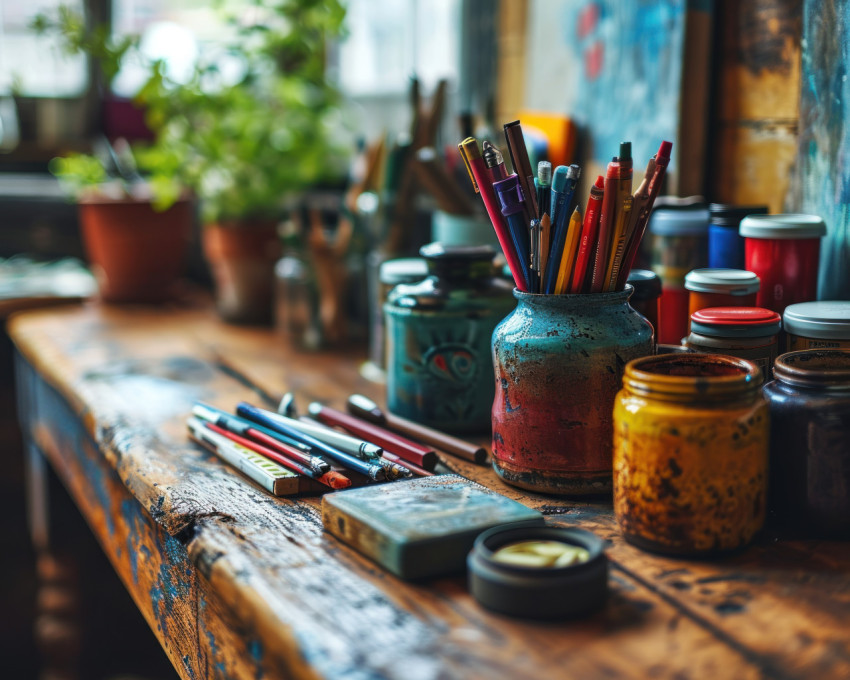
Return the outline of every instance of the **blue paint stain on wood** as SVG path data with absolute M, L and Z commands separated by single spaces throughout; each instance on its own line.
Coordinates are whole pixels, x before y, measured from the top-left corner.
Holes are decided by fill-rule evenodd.
M 828 233 L 822 241 L 818 293 L 818 299 L 850 299 L 850 212 L 850 127 L 847 122 L 850 115 L 850 81 L 847 74 L 850 61 L 850 0 L 805 0 L 803 10 L 802 81 L 797 183 L 801 192 L 800 207 L 805 212 L 820 215 L 826 222 Z

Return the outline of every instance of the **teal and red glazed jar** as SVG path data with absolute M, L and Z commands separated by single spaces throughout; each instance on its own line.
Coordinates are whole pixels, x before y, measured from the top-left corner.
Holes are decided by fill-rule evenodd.
M 456 432 L 486 432 L 490 425 L 490 411 L 494 392 L 490 344 L 493 328 L 512 310 L 511 285 L 494 275 L 494 249 L 488 246 L 449 246 L 433 242 L 419 251 L 426 260 L 429 274 L 423 281 L 395 286 L 384 306 L 387 336 L 387 403 L 389 410 L 395 414 L 438 429 Z
M 513 291 L 518 303 L 513 312 L 493 332 L 493 354 L 497 392 L 492 406 L 493 466 L 503 480 L 524 489 L 557 494 L 589 494 L 610 492 L 612 485 L 613 406 L 625 365 L 632 359 L 652 354 L 653 328 L 628 302 L 633 287 L 621 292 L 574 295 L 541 295 Z

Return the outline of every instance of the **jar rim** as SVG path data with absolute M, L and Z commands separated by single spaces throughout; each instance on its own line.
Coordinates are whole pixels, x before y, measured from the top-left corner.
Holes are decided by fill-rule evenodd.
M 634 291 L 634 286 L 627 283 L 623 290 L 617 291 L 599 293 L 559 294 L 532 293 L 522 291 L 515 287 L 513 290 L 513 294 L 516 299 L 520 301 L 532 303 L 544 303 L 549 302 L 555 304 L 569 302 L 583 302 L 595 304 L 611 302 L 628 301 L 631 297 Z
M 756 391 L 761 384 L 761 371 L 756 364 L 745 359 L 723 355 L 703 353 L 653 355 L 632 360 L 626 365 L 623 378 L 623 386 L 633 392 L 662 398 L 687 400 L 693 398 L 710 401 L 744 395 Z
M 806 387 L 819 387 L 843 389 L 850 389 L 850 349 L 811 349 L 790 352 L 780 355 L 774 363 L 774 376 L 777 381 L 795 386 Z

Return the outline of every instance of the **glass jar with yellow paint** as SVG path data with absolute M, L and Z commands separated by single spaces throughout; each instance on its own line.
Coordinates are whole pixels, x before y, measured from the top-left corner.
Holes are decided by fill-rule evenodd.
M 734 357 L 696 353 L 649 356 L 631 361 L 624 370 L 623 388 L 617 396 L 614 409 L 614 508 L 620 530 L 627 541 L 642 548 L 667 554 L 702 555 L 732 550 L 748 543 L 762 526 L 765 520 L 769 425 L 767 407 L 758 389 L 762 381 L 759 368 L 752 362 Z

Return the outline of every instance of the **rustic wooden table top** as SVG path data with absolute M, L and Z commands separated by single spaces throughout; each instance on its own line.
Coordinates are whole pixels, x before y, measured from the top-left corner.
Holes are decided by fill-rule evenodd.
M 196 398 L 230 411 L 240 399 L 273 406 L 284 391 L 294 390 L 302 407 L 314 398 L 340 408 L 349 392 L 362 392 L 383 403 L 382 389 L 359 377 L 357 356 L 294 353 L 273 332 L 224 326 L 204 307 L 184 309 L 112 308 L 91 304 L 80 307 L 27 312 L 11 318 L 10 333 L 21 355 L 25 428 L 62 478 L 182 678 L 220 677 L 439 678 L 673 677 L 678 678 L 847 678 L 850 668 L 850 543 L 764 539 L 737 555 L 713 561 L 675 560 L 648 554 L 626 544 L 618 535 L 609 504 L 581 502 L 527 493 L 502 484 L 490 469 L 447 458 L 446 467 L 544 512 L 552 522 L 587 527 L 609 541 L 611 596 L 605 609 L 588 619 L 556 625 L 518 621 L 486 612 L 468 594 L 463 576 L 410 584 L 397 579 L 322 531 L 319 498 L 276 499 L 187 440 L 184 422 Z M 84 434 L 71 436 L 76 423 Z

